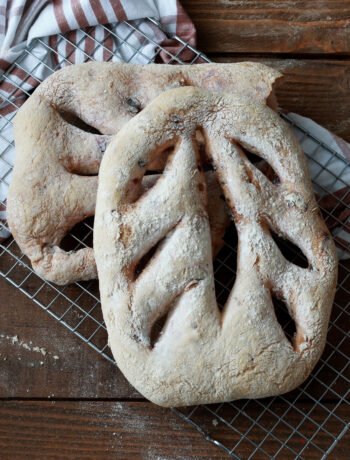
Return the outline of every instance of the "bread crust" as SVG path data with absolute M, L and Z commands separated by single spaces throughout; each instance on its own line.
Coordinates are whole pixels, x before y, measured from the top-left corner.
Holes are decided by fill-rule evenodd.
M 109 342 L 118 366 L 127 378 L 145 397 L 162 406 L 179 406 L 272 396 L 292 390 L 307 378 L 320 356 L 324 347 L 337 276 L 337 261 L 334 243 L 317 207 L 304 155 L 300 146 L 288 127 L 271 109 L 253 99 L 241 95 L 217 94 L 198 88 L 178 88 L 163 93 L 124 127 L 108 146 L 101 165 L 95 220 L 94 245 L 100 282 L 102 309 L 109 336 Z M 208 216 L 206 208 L 206 188 L 194 137 L 199 126 L 206 139 L 207 153 L 216 169 L 217 178 L 235 219 L 238 236 L 237 276 L 224 310 L 220 312 L 216 303 Z M 147 193 L 135 200 L 135 193 L 147 168 L 171 144 L 175 148 L 162 177 Z M 285 259 L 271 236 L 270 230 L 290 240 L 302 250 L 309 262 L 309 268 L 302 268 Z M 283 299 L 296 325 L 296 333 L 291 344 L 285 335 L 275 315 L 271 296 Z M 249 162 L 241 147 L 260 156 L 269 163 L 279 178 L 277 186 Z M 141 273 L 135 274 L 137 263 L 160 241 L 158 249 Z M 156 321 L 166 313 L 168 317 L 157 341 L 152 343 L 151 332 Z
M 7 202 L 7 216 L 10 229 L 22 252 L 29 257 L 35 271 L 44 278 L 61 285 L 80 280 L 93 279 L 97 277 L 93 248 L 86 248 L 68 252 L 59 247 L 62 237 L 76 224 L 94 213 L 98 179 L 97 175 L 103 154 L 113 135 L 164 90 L 185 85 L 201 86 L 214 91 L 239 91 L 265 103 L 270 95 L 274 81 L 281 76 L 278 72 L 260 64 L 250 63 L 186 66 L 149 65 L 145 66 L 116 63 L 88 63 L 64 68 L 46 79 L 20 109 L 15 117 L 14 128 L 16 151 L 16 159 Z M 95 132 L 86 131 L 81 121 L 94 128 Z M 219 248 L 222 235 L 214 237 Z

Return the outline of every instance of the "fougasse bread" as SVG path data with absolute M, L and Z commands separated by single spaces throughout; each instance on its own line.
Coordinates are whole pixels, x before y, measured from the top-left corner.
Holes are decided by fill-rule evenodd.
M 243 95 L 224 94 L 191 87 L 164 92 L 124 126 L 109 144 L 101 164 L 95 219 L 94 246 L 100 283 L 102 309 L 109 336 L 109 343 L 119 368 L 140 393 L 157 404 L 164 406 L 179 406 L 272 396 L 292 390 L 306 379 L 320 357 L 325 343 L 328 323 L 336 286 L 337 266 L 335 246 L 315 201 L 305 157 L 299 144 L 286 124 L 275 112 L 258 101 Z M 205 140 L 206 152 L 235 221 L 238 236 L 237 275 L 230 295 L 222 311 L 218 308 L 215 292 L 209 219 L 207 186 L 200 154 L 195 140 L 198 129 Z M 299 247 L 308 261 L 308 268 L 301 268 L 284 257 L 271 235 L 272 231 Z M 272 298 L 284 300 L 297 332 L 289 341 L 275 315 Z M 167 158 L 163 174 L 148 191 L 142 192 L 142 180 L 150 165 L 163 156 Z M 247 151 L 264 158 L 279 179 L 272 182 L 248 160 Z M 167 319 L 155 340 L 152 335 L 156 322 L 161 316 Z M 148 263 L 140 263 L 146 257 Z

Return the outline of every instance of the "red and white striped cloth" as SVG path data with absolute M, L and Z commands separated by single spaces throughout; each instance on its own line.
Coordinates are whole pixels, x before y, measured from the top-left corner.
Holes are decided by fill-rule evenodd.
M 5 181 L 0 181 L 0 221 L 5 219 L 5 204 L 11 167 L 14 157 L 13 138 L 11 124 L 7 122 L 7 117 L 17 109 L 7 99 L 19 106 L 25 101 L 25 94 L 15 86 L 20 84 L 24 90 L 29 91 L 52 72 L 48 68 L 59 68 L 71 63 L 85 62 L 88 54 L 98 61 L 112 60 L 146 64 L 154 55 L 158 44 L 175 54 L 179 51 L 179 42 L 167 39 L 166 35 L 144 18 L 151 17 L 159 20 L 164 30 L 171 34 L 175 34 L 194 47 L 196 43 L 195 27 L 177 0 L 7 0 L 0 0 L 0 77 L 6 70 L 10 72 L 9 79 L 0 83 L 0 113 L 4 118 L 0 118 L 0 152 L 5 151 L 0 162 L 0 178 L 5 177 Z M 320 165 L 326 165 L 327 169 L 322 171 L 317 163 L 309 161 L 311 176 L 323 187 L 316 191 L 322 198 L 321 204 L 331 215 L 326 216 L 327 223 L 331 229 L 337 243 L 339 256 L 343 258 L 350 258 L 350 191 L 346 184 L 350 184 L 350 168 L 345 169 L 343 162 L 330 154 L 328 150 L 319 146 L 315 151 L 315 145 L 310 139 L 302 143 L 304 150 L 313 156 Z M 341 155 L 350 160 L 350 145 L 343 141 L 309 119 L 293 114 L 288 114 L 310 132 Z M 28 53 L 19 66 L 11 67 L 12 63 L 20 56 L 26 46 L 40 36 L 43 43 L 35 46 L 35 57 Z M 130 29 L 123 21 L 131 21 L 153 41 L 143 41 L 141 35 L 136 33 L 130 35 Z M 109 34 L 109 29 L 126 40 L 131 46 L 123 45 Z M 181 60 L 190 59 L 192 53 L 188 50 L 181 53 Z M 0 239 L 9 236 L 0 225 Z M 168 60 L 166 53 L 161 53 L 158 58 L 164 62 Z M 66 33 L 67 40 L 60 40 L 58 33 Z M 58 54 L 49 52 L 50 47 L 56 49 Z M 103 42 L 104 46 L 96 47 L 96 42 Z M 342 181 L 336 179 L 340 174 Z M 78 50 L 73 44 L 79 44 Z M 29 79 L 27 72 L 32 73 Z M 140 51 L 135 53 L 133 48 Z M 117 57 L 113 55 L 117 50 Z M 345 225 L 339 226 L 342 221 Z
M 38 85 L 38 80 L 45 78 L 51 71 L 45 66 L 59 68 L 71 63 L 80 63 L 86 61 L 87 56 L 99 61 L 111 60 L 138 63 L 148 63 L 150 58 L 153 58 L 157 44 L 174 53 L 180 46 L 179 42 L 169 40 L 163 32 L 144 18 L 151 17 L 159 20 L 165 31 L 170 34 L 176 34 L 191 45 L 195 45 L 195 27 L 177 0 L 56 0 L 52 1 L 42 0 L 0 0 L 0 75 L 10 68 L 11 64 L 20 56 L 25 48 L 36 38 L 41 37 L 42 46 L 36 46 L 35 55 L 44 62 L 36 67 L 39 60 L 28 53 L 19 65 L 10 71 L 11 80 L 20 85 L 25 78 L 24 89 L 28 91 Z M 4 96 L 14 96 L 13 92 L 16 88 L 7 81 L 0 84 L 0 88 Z M 153 41 L 147 40 L 139 33 L 130 34 L 131 28 L 123 23 L 124 19 L 133 23 Z M 114 36 L 109 33 L 109 29 L 128 42 L 129 46 L 125 46 Z M 169 59 L 164 52 L 158 57 L 165 62 Z M 59 38 L 59 33 L 65 33 L 66 41 Z M 14 111 L 15 107 L 8 104 L 7 111 Z M 55 49 L 57 53 L 50 53 L 50 47 Z M 33 74 L 28 79 L 27 71 Z M 73 45 L 78 43 L 79 49 Z M 182 60 L 187 58 L 182 54 Z M 104 46 L 97 46 L 98 42 Z M 3 110 L 2 115 L 7 113 Z
M 131 21 L 138 20 L 138 27 L 142 29 L 142 21 L 146 24 L 144 30 L 155 42 L 171 48 L 175 44 L 167 40 L 165 35 L 160 32 L 158 28 L 142 20 L 148 17 L 158 18 L 166 32 L 177 35 L 190 44 L 195 45 L 195 27 L 177 0 L 32 0 L 0 0 L 0 70 L 5 71 L 9 66 L 22 52 L 25 46 L 38 37 L 51 37 L 54 43 L 57 38 L 56 34 L 72 31 L 68 37 L 74 43 L 80 42 L 80 47 L 90 54 L 96 46 L 94 40 L 87 38 L 79 29 L 96 26 L 91 35 L 98 40 L 103 40 L 107 34 L 106 30 L 98 25 L 109 24 L 113 31 L 119 22 L 126 20 Z M 82 62 L 86 57 L 82 54 L 77 54 L 69 60 L 75 63 Z M 93 57 L 102 59 L 107 57 L 108 51 L 99 50 L 99 54 Z M 112 50 L 116 43 L 112 44 L 112 38 L 104 45 Z M 67 48 L 61 52 L 63 56 L 67 55 L 71 50 L 67 43 Z M 140 55 L 135 57 L 135 62 L 144 61 Z M 123 36 L 123 27 L 118 32 Z M 128 34 L 131 29 L 124 27 Z

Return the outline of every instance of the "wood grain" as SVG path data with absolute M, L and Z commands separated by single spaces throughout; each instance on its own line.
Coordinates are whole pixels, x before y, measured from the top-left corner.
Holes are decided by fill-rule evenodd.
M 281 59 L 275 58 L 258 58 L 254 56 L 222 56 L 209 54 L 210 58 L 216 62 L 224 62 L 253 61 L 260 62 L 275 68 L 283 73 L 284 78 L 277 83 L 276 90 L 279 105 L 284 111 L 297 113 L 310 118 L 350 142 L 350 61 L 330 60 Z
M 202 458 L 219 459 L 230 458 L 225 452 L 203 438 L 201 434 L 169 409 L 164 409 L 146 402 L 64 401 L 1 401 L 0 406 L 0 446 L 2 459 L 49 459 L 53 458 L 78 459 L 138 458 L 143 459 L 195 459 Z M 238 414 L 228 407 L 214 415 L 202 408 L 195 412 L 190 419 L 203 426 L 205 433 L 220 440 L 226 447 L 233 448 L 239 443 L 234 452 L 240 459 L 248 458 L 257 444 L 261 442 L 278 419 L 288 408 L 281 403 L 274 414 L 264 413 L 255 403 L 233 420 L 236 431 L 226 426 L 225 420 Z M 317 426 L 309 423 L 304 432 L 305 438 L 295 431 L 304 418 L 295 409 L 289 412 L 287 423 L 281 422 L 273 432 L 283 441 L 290 437 L 288 446 L 298 452 L 306 445 L 306 440 L 314 434 L 313 444 L 305 448 L 304 457 L 309 460 L 320 459 L 321 451 L 326 451 L 332 442 L 325 430 L 340 434 L 344 426 L 333 415 L 327 420 L 329 405 L 322 409 L 313 409 L 311 403 L 306 403 L 301 408 L 304 413 L 311 411 L 313 419 L 325 429 L 316 433 Z M 346 458 L 349 439 L 349 432 L 328 458 L 333 459 Z M 282 444 L 270 435 L 261 446 L 268 454 L 274 455 Z M 349 417 L 349 405 L 337 409 L 335 414 L 344 419 Z M 285 447 L 280 453 L 280 459 L 295 459 L 295 455 Z M 242 438 L 242 434 L 250 427 L 249 438 L 252 442 Z M 259 459 L 267 458 L 262 452 L 253 457 Z M 259 425 L 254 425 L 251 419 L 255 420 L 260 414 Z
M 189 424 L 183 421 L 180 417 L 169 410 L 163 409 L 146 402 L 140 403 L 85 401 L 19 402 L 11 401 L 9 402 L 0 402 L 0 443 L 2 459 L 49 459 L 54 458 L 77 459 L 105 459 L 114 458 L 153 459 L 207 458 L 218 459 L 229 458 L 223 451 L 213 444 L 209 443 Z
M 126 380 L 117 367 L 109 362 L 46 312 L 23 294 L 12 286 L 4 279 L 0 278 L 0 398 L 122 398 L 140 398 L 139 394 Z M 50 298 L 47 292 L 47 298 L 41 297 L 41 301 L 46 304 Z M 37 280 L 36 287 L 41 286 Z
M 275 2 L 268 0 L 249 0 L 245 1 L 237 0 L 183 0 L 182 4 L 194 22 L 198 33 L 198 48 L 206 52 L 263 53 L 332 54 L 350 54 L 350 0 L 341 1 L 331 0 L 326 1 L 312 0 L 281 1 Z

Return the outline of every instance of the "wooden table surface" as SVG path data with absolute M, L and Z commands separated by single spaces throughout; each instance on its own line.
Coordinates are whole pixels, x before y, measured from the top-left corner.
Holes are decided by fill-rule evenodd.
M 110 458 L 174 459 L 181 458 L 226 458 L 225 452 L 204 439 L 201 434 L 171 411 L 159 408 L 145 401 L 128 383 L 117 369 L 4 280 L 0 279 L 0 459 L 73 458 L 105 459 Z M 182 0 L 183 5 L 193 20 L 198 30 L 198 47 L 216 61 L 223 62 L 254 60 L 268 64 L 282 71 L 286 77 L 279 85 L 277 92 L 280 105 L 284 108 L 312 118 L 350 141 L 350 0 L 337 1 L 303 0 L 288 1 Z M 329 457 L 333 459 L 344 458 L 349 454 L 349 436 L 345 436 Z M 338 414 L 349 419 L 348 406 L 343 406 Z M 243 446 L 238 453 L 244 459 L 248 455 Z M 320 458 L 310 451 L 306 458 Z M 303 406 L 312 405 L 306 399 Z

